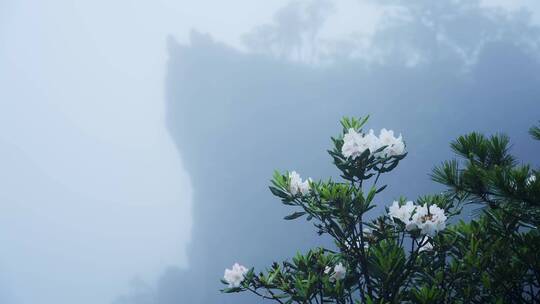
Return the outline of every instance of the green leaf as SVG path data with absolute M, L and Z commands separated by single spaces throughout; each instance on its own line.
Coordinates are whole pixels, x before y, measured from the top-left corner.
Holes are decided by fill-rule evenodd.
M 383 191 L 387 186 L 388 185 L 385 185 L 376 190 L 376 192 L 377 194 Z
M 292 220 L 300 217 L 306 214 L 306 212 L 296 212 L 294 213 L 284 217 L 285 220 Z
M 289 196 L 289 194 L 280 189 L 276 188 L 277 187 L 270 186 L 269 188 L 273 195 L 274 195 L 281 198 L 288 198 Z

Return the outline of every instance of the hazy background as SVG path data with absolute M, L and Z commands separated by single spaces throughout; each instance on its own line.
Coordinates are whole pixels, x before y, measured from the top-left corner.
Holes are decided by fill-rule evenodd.
M 427 174 L 433 165 L 450 156 L 446 143 L 454 137 L 467 131 L 505 132 L 512 136 L 516 153 L 527 162 L 538 156 L 538 148 L 527 136 L 526 129 L 540 119 L 540 5 L 535 1 L 359 1 L 351 0 L 329 1 L 48 1 L 0 0 L 0 303 L 15 304 L 112 303 L 116 304 L 229 303 L 254 303 L 254 299 L 218 294 L 223 269 L 235 262 L 262 267 L 275 258 L 291 257 L 297 248 L 306 248 L 324 243 L 307 224 L 281 221 L 287 210 L 271 197 L 266 187 L 273 169 L 300 171 L 303 175 L 321 179 L 335 173 L 324 150 L 329 147 L 329 137 L 339 131 L 337 120 L 343 115 L 372 115 L 371 128 L 389 127 L 403 134 L 411 154 L 394 173 L 382 180 L 390 185 L 376 212 L 398 195 L 412 197 L 441 189 L 429 181 Z

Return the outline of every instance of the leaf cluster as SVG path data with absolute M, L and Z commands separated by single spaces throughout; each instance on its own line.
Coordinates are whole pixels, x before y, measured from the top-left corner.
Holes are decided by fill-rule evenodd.
M 250 268 L 239 287 L 222 289 L 226 293 L 249 291 L 265 299 L 281 303 L 489 303 L 540 303 L 540 233 L 537 228 L 540 220 L 540 173 L 529 165 L 519 163 L 511 151 L 510 139 L 502 133 L 488 137 L 478 133 L 471 133 L 458 138 L 449 145 L 457 157 L 436 167 L 431 174 L 433 180 L 448 187 L 443 193 L 422 196 L 416 199 L 416 205 L 437 206 L 444 210 L 449 222 L 461 213 L 465 204 L 476 204 L 481 207 L 474 218 L 467 222 L 461 220 L 433 236 L 423 235 L 419 229 L 407 229 L 407 224 L 386 214 L 374 215 L 370 213 L 378 203 L 377 196 L 388 186 L 379 184 L 381 176 L 394 170 L 407 154 L 389 157 L 376 156 L 384 147 L 377 151 L 366 151 L 356 158 L 345 157 L 342 152 L 344 134 L 351 128 L 360 133 L 369 119 L 344 118 L 341 122 L 342 134 L 332 138 L 332 148 L 328 151 L 343 180 L 337 181 L 331 179 L 310 181 L 308 193 L 293 193 L 290 188 L 290 172 L 274 172 L 270 187 L 271 193 L 293 211 L 284 220 L 298 220 L 303 218 L 313 224 L 317 234 L 331 236 L 336 246 L 332 248 L 315 248 L 303 254 L 298 252 L 291 260 L 275 262 L 264 271 L 257 273 Z M 338 264 L 347 270 L 343 278 L 335 275 Z M 534 127 L 529 131 L 534 138 L 540 139 L 540 128 Z M 398 203 L 404 206 L 406 199 L 401 197 Z

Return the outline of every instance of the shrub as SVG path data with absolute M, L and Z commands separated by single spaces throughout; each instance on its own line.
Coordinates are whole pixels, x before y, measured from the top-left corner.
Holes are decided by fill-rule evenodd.
M 385 214 L 377 216 L 368 213 L 374 208 L 377 195 L 387 187 L 379 184 L 379 177 L 394 170 L 406 156 L 406 147 L 401 135 L 397 138 L 392 131 L 382 129 L 377 137 L 372 130 L 364 131 L 367 119 L 342 118 L 343 131 L 338 137 L 332 138 L 333 146 L 329 153 L 341 175 L 341 181 L 304 179 L 296 172 L 274 173 L 270 190 L 285 205 L 295 209 L 285 220 L 305 219 L 313 223 L 319 235 L 327 234 L 334 240 L 335 248 L 315 248 L 303 254 L 299 253 L 289 261 L 275 262 L 264 271 L 257 273 L 238 264 L 226 270 L 223 283 L 227 285 L 222 291 L 228 293 L 249 291 L 265 299 L 283 303 L 540 303 L 540 236 L 537 228 L 540 220 L 540 188 L 539 173 L 527 165 L 519 164 L 509 152 L 509 138 L 503 135 L 487 137 L 477 133 L 468 134 L 451 143 L 451 147 L 459 158 L 444 162 L 433 170 L 431 179 L 448 187 L 444 193 L 419 197 L 415 202 L 401 198 L 392 203 Z M 467 203 L 480 206 L 475 218 L 469 222 L 453 220 Z M 534 127 L 529 131 L 536 139 L 540 139 L 540 128 Z

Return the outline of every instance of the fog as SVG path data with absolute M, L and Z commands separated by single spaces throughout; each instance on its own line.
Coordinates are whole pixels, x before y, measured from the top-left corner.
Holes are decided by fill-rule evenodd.
M 222 270 L 235 262 L 259 268 L 306 248 L 328 243 L 308 223 L 282 221 L 288 210 L 273 198 L 266 187 L 274 169 L 296 170 L 315 179 L 338 175 L 325 151 L 330 145 L 329 137 L 339 132 L 338 120 L 342 115 L 371 115 L 370 128 L 391 128 L 403 134 L 410 154 L 395 172 L 383 179 L 389 186 L 374 213 L 380 212 L 392 199 L 402 195 L 409 197 L 442 190 L 426 176 L 434 165 L 450 156 L 448 141 L 472 129 L 488 133 L 505 132 L 512 137 L 515 153 L 525 161 L 532 161 L 538 150 L 525 131 L 540 118 L 540 6 L 533 1 L 436 2 L 428 1 L 241 1 L 156 1 L 141 3 L 125 1 L 4 1 L 0 3 L 0 183 L 0 303 L 104 303 L 125 304 L 214 303 L 252 303 L 258 301 L 246 296 L 220 295 Z

